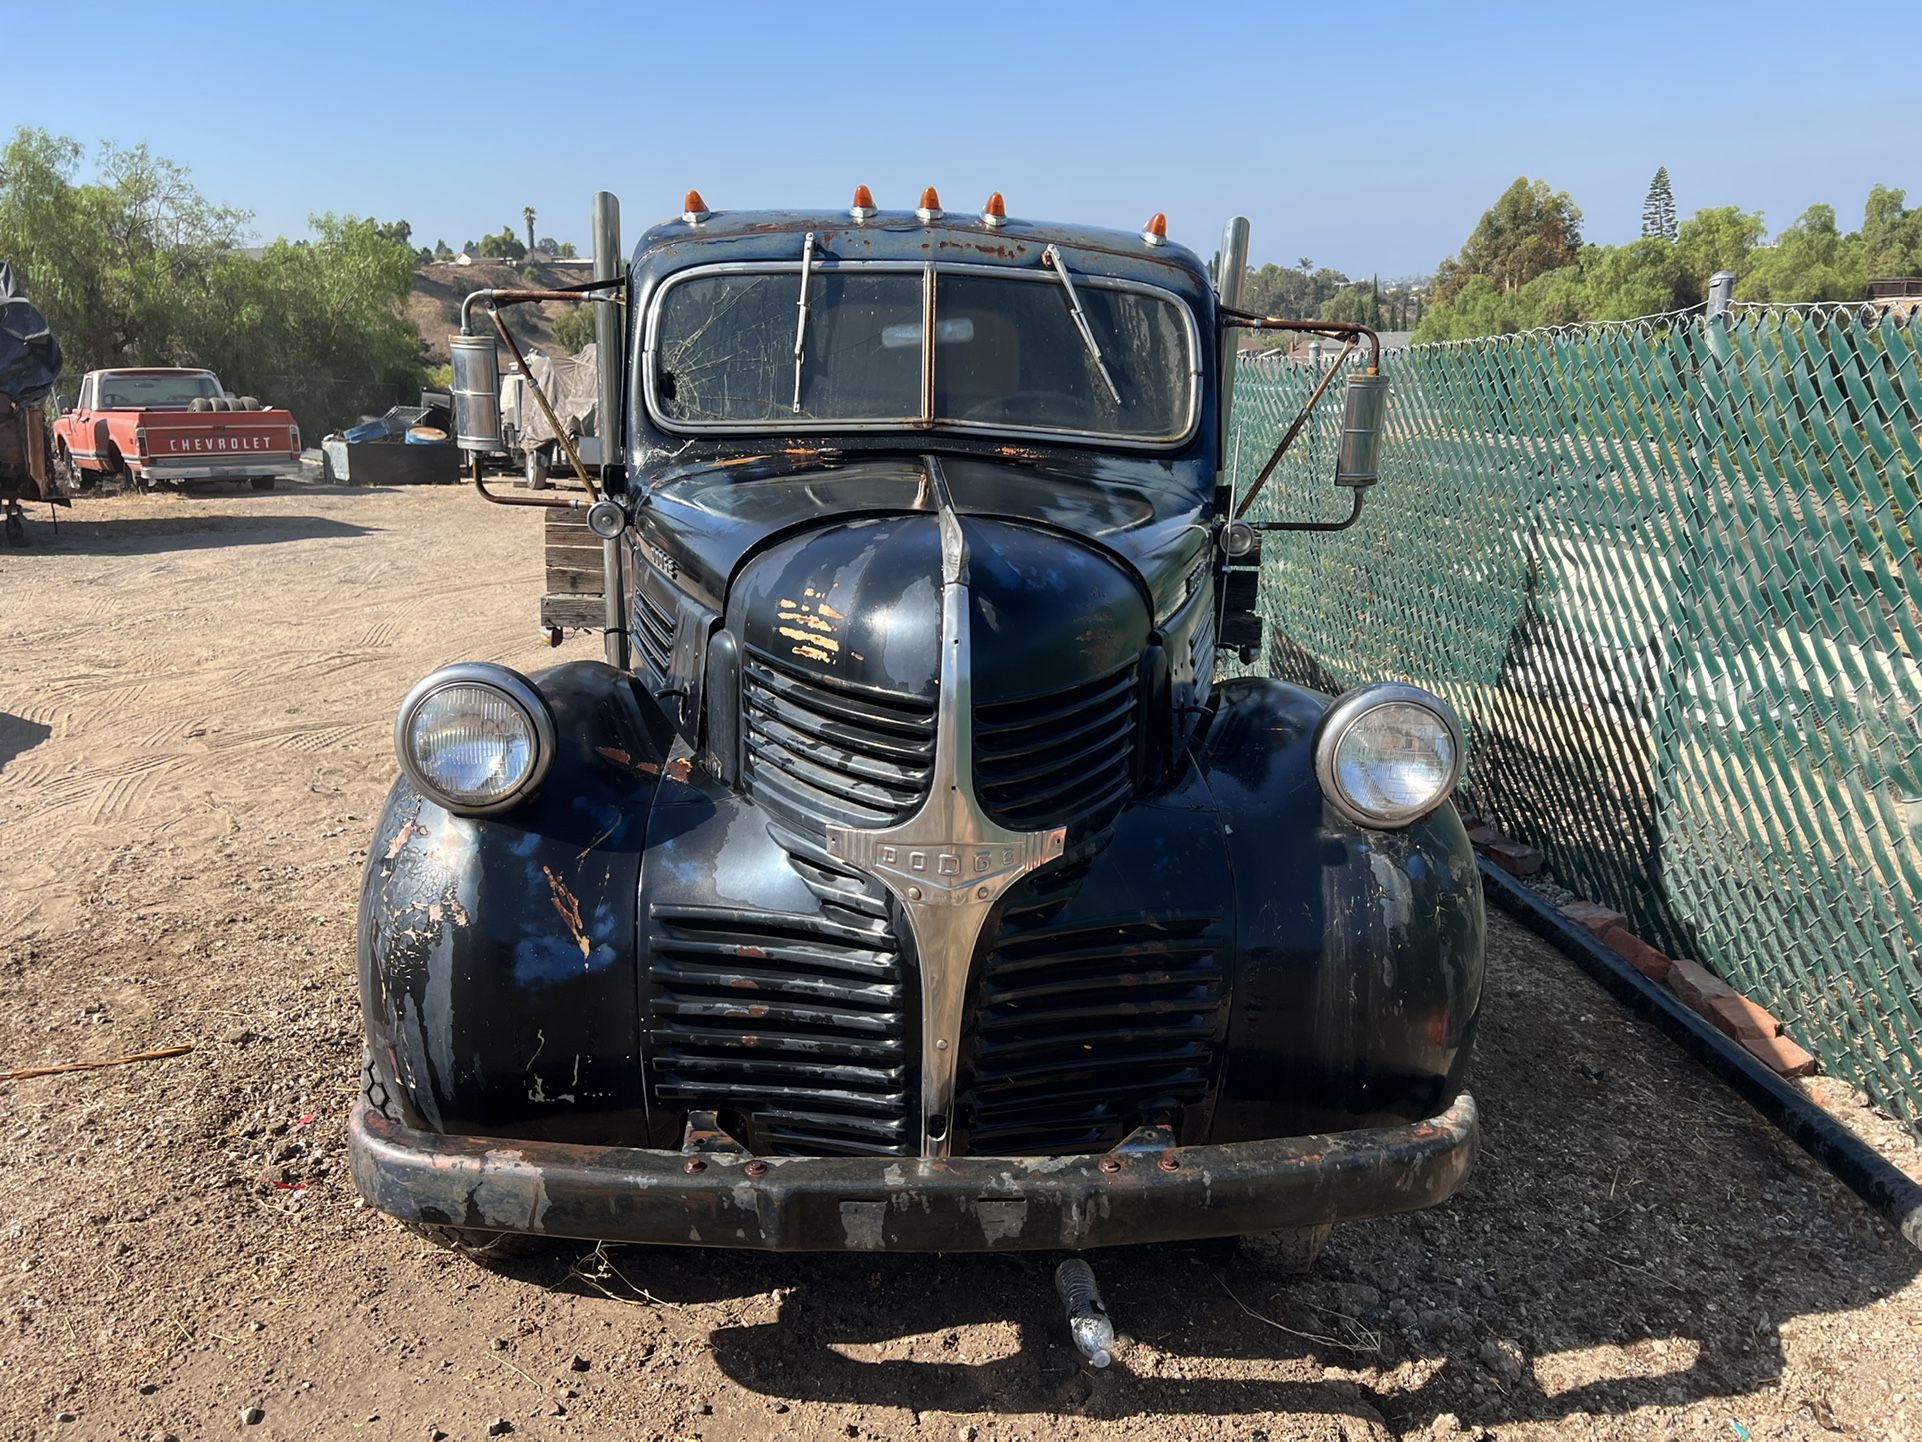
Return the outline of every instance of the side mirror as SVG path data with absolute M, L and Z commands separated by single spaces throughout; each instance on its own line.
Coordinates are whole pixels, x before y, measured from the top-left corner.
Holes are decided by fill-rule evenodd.
M 1335 484 L 1360 490 L 1371 487 L 1379 480 L 1379 462 L 1389 381 L 1386 374 L 1358 374 L 1349 376 L 1346 387 L 1344 415 L 1337 460 Z
M 491 335 L 477 336 L 463 334 L 449 339 L 452 379 L 451 385 L 455 441 L 460 450 L 484 454 L 505 450 L 501 430 L 499 365 L 495 339 Z

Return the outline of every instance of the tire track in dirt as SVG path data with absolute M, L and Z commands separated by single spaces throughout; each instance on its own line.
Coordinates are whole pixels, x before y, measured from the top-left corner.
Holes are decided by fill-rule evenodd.
M 364 817 L 376 804 L 391 765 L 385 736 L 393 709 L 422 672 L 445 661 L 474 658 L 531 668 L 562 659 L 540 647 L 536 624 L 541 581 L 541 531 L 488 513 L 463 494 L 400 491 L 347 496 L 318 488 L 261 496 L 91 497 L 81 503 L 86 524 L 67 528 L 28 568 L 9 565 L 10 618 L 45 617 L 52 625 L 18 626 L 17 664 L 0 677 L 0 711 L 47 732 L 0 770 L 0 809 L 10 854 L 32 853 L 32 891 L 0 897 L 0 916 L 10 925 L 44 926 L 84 912 L 101 855 L 122 852 L 132 833 L 190 852 L 237 835 L 273 834 L 309 795 L 337 796 L 340 811 Z M 450 524 L 461 528 L 459 566 L 441 556 Z M 299 857 L 314 848 L 298 842 L 275 849 Z

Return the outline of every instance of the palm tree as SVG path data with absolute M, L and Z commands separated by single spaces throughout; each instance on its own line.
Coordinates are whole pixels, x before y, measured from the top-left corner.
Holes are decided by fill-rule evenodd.
M 523 209 L 523 215 L 526 231 L 528 251 L 532 251 L 535 247 L 535 228 L 536 212 L 534 208 L 526 205 Z

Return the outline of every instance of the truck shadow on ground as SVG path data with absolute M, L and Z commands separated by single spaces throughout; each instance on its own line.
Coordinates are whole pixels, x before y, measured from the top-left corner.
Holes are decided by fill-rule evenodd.
M 0 712 L 0 774 L 16 758 L 37 746 L 52 733 L 49 726 L 12 713 Z
M 1624 1012 L 1562 959 L 1499 918 L 1492 920 L 1490 997 L 1473 1078 L 1487 1126 L 1479 1171 L 1461 1196 L 1433 1212 L 1339 1227 L 1315 1273 L 1285 1277 L 1253 1243 L 1158 1246 L 1093 1254 L 1116 1328 L 1134 1343 L 1106 1373 L 1087 1370 L 1070 1347 L 1052 1287 L 1053 1256 L 929 1257 L 755 1256 L 673 1249 L 615 1249 L 621 1284 L 682 1305 L 782 1292 L 776 1321 L 715 1327 L 707 1337 L 717 1364 L 738 1385 L 771 1398 L 955 1411 L 1070 1413 L 1092 1417 L 1323 1412 L 1419 1430 L 1450 1411 L 1473 1425 L 1591 1419 L 1644 1407 L 1681 1407 L 1779 1386 L 1785 1377 L 1784 1322 L 1855 1309 L 1899 1291 L 1922 1270 L 1922 1260 L 1704 1071 Z M 1826 1416 L 1821 1379 L 1798 1371 L 1791 1407 Z
M 120 556 L 286 543 L 317 539 L 344 539 L 373 533 L 379 529 L 320 516 L 297 514 L 261 514 L 226 516 L 184 515 L 141 517 L 88 518 L 83 511 L 70 517 L 62 516 L 56 524 L 35 525 L 28 546 L 0 552 L 1 557 L 27 562 L 38 552 L 70 554 L 76 552 Z

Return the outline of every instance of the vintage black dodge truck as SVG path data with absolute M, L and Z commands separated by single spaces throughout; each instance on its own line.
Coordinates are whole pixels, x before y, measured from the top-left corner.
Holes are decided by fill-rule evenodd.
M 625 433 L 581 491 L 488 497 L 574 509 L 602 550 L 607 656 L 525 676 L 491 663 L 450 664 L 415 687 L 396 720 L 401 771 L 371 844 L 359 919 L 366 1086 L 350 1128 L 353 1175 L 369 1203 L 471 1250 L 505 1234 L 773 1249 L 1036 1250 L 1277 1231 L 1310 1256 L 1332 1223 L 1428 1206 L 1452 1194 L 1471 1166 L 1479 1125 L 1463 1081 L 1482 990 L 1484 919 L 1475 858 L 1451 802 L 1463 741 L 1446 705 L 1414 687 L 1380 683 L 1333 698 L 1269 679 L 1217 680 L 1218 653 L 1256 654 L 1259 528 L 1239 519 L 1220 467 L 1237 327 L 1283 325 L 1233 310 L 1247 223 L 1231 225 L 1214 281 L 1157 217 L 1140 234 L 1020 221 L 994 197 L 982 214 L 877 210 L 864 189 L 848 211 L 711 213 L 695 194 L 621 263 L 613 197 L 597 198 L 598 280 L 565 297 L 597 307 L 607 414 Z M 498 448 L 497 311 L 548 292 L 475 295 L 454 344 L 459 442 L 475 454 Z M 1373 474 L 1385 380 L 1354 368 L 1338 475 L 1357 511 Z

